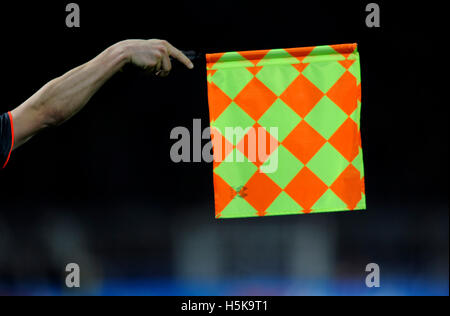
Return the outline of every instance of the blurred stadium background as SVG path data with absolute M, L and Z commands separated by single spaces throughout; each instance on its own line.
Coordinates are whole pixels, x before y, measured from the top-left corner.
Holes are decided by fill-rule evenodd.
M 448 222 L 428 216 L 426 212 L 419 212 L 413 218 L 406 212 L 399 211 L 406 206 L 372 207 L 368 213 L 299 216 L 269 219 L 216 221 L 212 218 L 212 205 L 183 208 L 184 215 L 173 216 L 174 210 L 117 203 L 106 207 L 98 205 L 79 210 L 75 207 L 71 209 L 48 208 L 38 212 L 45 215 L 39 218 L 30 214 L 18 216 L 18 209 L 11 207 L 8 211 L 17 215 L 0 218 L 0 295 L 68 295 L 75 294 L 98 295 L 444 295 L 448 294 Z M 82 286 L 80 291 L 64 289 L 65 265 L 70 262 L 81 264 Z M 372 261 L 381 266 L 381 289 L 369 289 L 365 287 L 365 266 Z M 446 204 L 433 211 L 446 217 L 448 210 Z M 380 213 L 391 213 L 388 223 Z M 24 221 L 23 216 L 34 217 L 32 221 Z M 79 212 L 92 214 L 80 217 Z

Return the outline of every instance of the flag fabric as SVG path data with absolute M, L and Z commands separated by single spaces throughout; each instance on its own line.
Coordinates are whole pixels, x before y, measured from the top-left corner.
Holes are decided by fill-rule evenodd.
M 360 132 L 361 89 L 360 61 L 356 43 L 338 45 L 206 54 L 211 133 L 214 157 L 213 169 L 216 218 L 235 218 L 360 210 L 366 209 L 363 157 Z

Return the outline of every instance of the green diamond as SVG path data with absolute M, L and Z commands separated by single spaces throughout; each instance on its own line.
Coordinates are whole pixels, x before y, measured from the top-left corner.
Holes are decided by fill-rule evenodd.
M 358 105 L 354 112 L 350 115 L 350 117 L 358 126 L 358 130 L 360 127 L 360 117 L 361 107 L 361 103 L 358 99 L 357 103 Z
M 226 207 L 220 214 L 220 218 L 235 218 L 254 217 L 258 216 L 258 212 L 244 199 L 239 196 L 236 196 Z
M 233 189 L 238 190 L 246 184 L 255 173 L 259 169 L 251 162 L 241 153 L 235 148 L 231 154 L 216 168 L 215 167 L 214 172 L 230 185 Z
M 318 46 L 313 49 L 313 50 L 303 61 L 303 63 L 307 63 L 326 62 L 334 61 L 345 60 L 345 57 L 341 54 L 336 51 L 330 46 Z
M 242 67 L 240 68 L 248 67 L 252 67 L 254 66 L 252 62 L 245 58 L 237 52 L 227 52 L 216 62 L 212 68 L 213 69 L 222 69 L 229 68 Z
M 330 211 L 348 210 L 348 206 L 332 191 L 329 189 L 316 203 L 312 208 L 312 209 L 315 213 L 332 212 Z
M 321 149 L 311 160 L 307 165 L 309 169 L 317 175 L 326 185 L 331 186 L 339 176 L 347 167 L 349 163 L 333 146 L 328 143 L 326 143 Z
M 212 81 L 226 94 L 233 100 L 252 79 L 254 75 L 245 68 L 237 67 L 235 68 L 220 69 L 212 76 Z
M 273 49 L 268 52 L 264 57 L 257 65 L 258 66 L 274 65 L 287 64 L 297 64 L 301 62 L 296 58 L 291 55 L 286 51 L 283 49 Z
M 346 58 L 349 60 L 359 60 L 359 53 L 357 49 Z
M 327 93 L 330 89 L 346 71 L 344 67 L 337 62 L 321 62 L 317 63 L 312 63 L 306 67 L 302 74 L 314 84 L 318 88 L 324 93 Z
M 232 102 L 216 121 L 212 123 L 212 126 L 218 129 L 218 131 L 232 143 L 235 145 L 245 136 L 247 129 L 253 126 L 255 122 L 249 115 L 233 102 Z
M 262 170 L 272 163 L 271 159 L 278 159 L 278 167 L 275 172 L 271 173 L 266 173 L 266 175 L 272 179 L 280 188 L 284 189 L 298 173 L 302 169 L 304 165 L 291 153 L 281 144 L 272 154 L 269 158 L 263 165 L 261 168 Z
M 305 121 L 310 125 L 326 139 L 329 139 L 338 129 L 346 120 L 349 117 L 339 107 L 326 96 L 324 96 L 318 104 L 314 107 L 310 113 L 306 116 Z
M 278 127 L 278 141 L 282 142 L 290 133 L 300 122 L 302 120 L 300 116 L 288 106 L 281 100 L 277 99 L 274 103 L 259 120 L 258 123 L 268 131 L 270 132 L 270 127 Z
M 362 198 L 361 200 L 356 207 L 355 210 L 365 210 L 366 208 L 366 197 L 364 193 L 362 193 Z
M 210 84 L 212 81 L 212 79 L 213 75 L 209 74 L 207 76 L 207 80 Z
M 360 66 L 359 60 L 357 60 L 349 67 L 348 71 L 352 74 L 354 75 L 357 80 L 357 84 L 358 86 L 361 81 Z
M 294 80 L 299 74 L 299 71 L 289 64 L 282 65 L 271 65 L 265 66 L 257 73 L 256 77 L 278 96 L 280 96 L 285 90 Z
M 283 215 L 299 213 L 304 209 L 294 201 L 288 194 L 283 191 L 282 191 L 278 197 L 275 200 L 269 207 L 266 211 L 267 215 Z
M 357 157 L 353 160 L 352 165 L 359 171 L 361 175 L 361 180 L 364 176 L 364 171 L 363 156 L 363 152 L 361 148 L 359 148 L 359 153 Z

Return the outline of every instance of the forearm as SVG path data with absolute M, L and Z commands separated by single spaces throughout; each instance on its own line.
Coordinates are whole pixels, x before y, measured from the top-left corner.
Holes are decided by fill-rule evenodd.
M 94 59 L 83 65 L 76 68 L 62 76 L 52 81 L 44 87 L 42 93 L 38 94 L 33 102 L 42 107 L 50 116 L 50 124 L 59 125 L 71 117 L 83 108 L 90 99 L 106 81 L 110 79 L 115 73 L 123 67 L 127 60 L 124 46 L 116 45 L 106 50 Z
M 24 141 L 28 138 L 46 127 L 60 125 L 81 110 L 102 85 L 127 63 L 128 59 L 126 43 L 119 43 L 107 49 L 94 59 L 49 82 L 35 94 L 12 112 L 15 125 L 24 127 L 16 130 L 15 138 L 18 140 L 15 147 L 20 146 L 20 140 Z
M 15 149 L 41 130 L 49 126 L 56 126 L 63 123 L 82 109 L 103 84 L 127 63 L 132 63 L 137 66 L 151 71 L 160 76 L 167 76 L 171 69 L 170 57 L 173 57 L 190 69 L 194 68 L 192 62 L 180 51 L 164 40 L 127 40 L 113 45 L 91 61 L 74 69 L 62 76 L 51 81 L 30 98 L 17 108 L 12 111 L 12 115 L 14 126 Z

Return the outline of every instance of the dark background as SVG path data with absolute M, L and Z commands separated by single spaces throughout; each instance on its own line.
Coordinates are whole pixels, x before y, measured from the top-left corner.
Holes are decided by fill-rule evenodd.
M 18 106 L 48 81 L 89 60 L 113 43 L 128 38 L 164 38 L 179 48 L 204 53 L 358 42 L 361 57 L 363 100 L 362 132 L 365 161 L 368 211 L 364 212 L 219 221 L 214 220 L 212 165 L 204 163 L 176 164 L 171 162 L 169 152 L 173 142 L 169 137 L 172 128 L 183 125 L 192 130 L 192 120 L 200 117 L 205 128 L 209 122 L 204 60 L 197 61 L 194 71 L 175 66 L 170 77 L 160 80 L 134 69 L 126 69 L 107 83 L 80 114 L 58 129 L 47 130 L 13 153 L 8 168 L 0 173 L 0 294 L 64 294 L 64 268 L 67 263 L 74 262 L 81 264 L 84 293 L 93 294 L 391 294 L 448 294 L 448 130 L 443 98 L 436 86 L 436 44 L 430 39 L 434 31 L 430 24 L 438 8 L 398 1 L 377 1 L 381 8 L 381 28 L 368 29 L 365 24 L 367 1 L 314 1 L 270 2 L 218 1 L 162 2 L 129 0 L 125 2 L 97 1 L 74 1 L 81 6 L 81 29 L 68 29 L 65 25 L 67 1 L 2 4 L 0 10 L 2 96 L 0 109 L 3 113 Z M 365 267 L 371 261 L 380 265 L 385 282 L 381 290 L 367 290 L 364 285 Z

